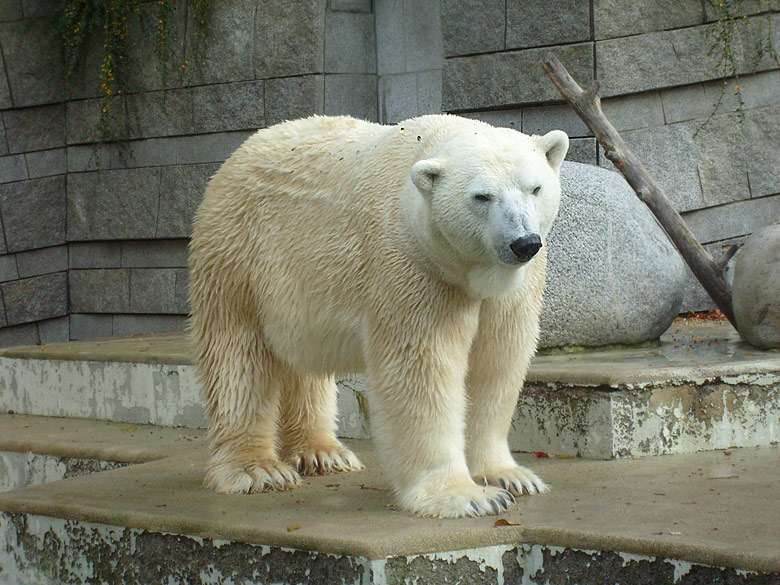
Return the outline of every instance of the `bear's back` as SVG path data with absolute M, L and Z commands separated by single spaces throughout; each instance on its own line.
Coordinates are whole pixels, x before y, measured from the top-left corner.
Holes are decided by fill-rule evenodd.
M 285 122 L 260 130 L 251 136 L 229 157 L 209 183 L 204 199 L 204 205 L 226 206 L 235 198 L 234 203 L 244 206 L 248 201 L 271 196 L 292 197 L 321 200 L 326 199 L 338 204 L 345 204 L 368 213 L 384 213 L 387 209 L 377 209 L 392 202 L 409 178 L 410 166 L 450 136 L 467 128 L 494 131 L 490 126 L 478 121 L 444 114 L 422 116 L 391 125 L 381 125 L 345 116 L 316 116 Z M 214 196 L 221 202 L 207 203 Z
M 222 198 L 236 191 L 235 187 L 247 187 L 238 195 L 245 204 L 247 196 L 251 199 L 273 196 L 289 196 L 301 198 L 331 198 L 344 200 L 351 197 L 361 179 L 365 174 L 367 154 L 376 140 L 386 130 L 383 126 L 347 117 L 314 117 L 286 122 L 260 130 L 253 135 L 228 159 L 215 176 L 206 195 L 214 186 Z

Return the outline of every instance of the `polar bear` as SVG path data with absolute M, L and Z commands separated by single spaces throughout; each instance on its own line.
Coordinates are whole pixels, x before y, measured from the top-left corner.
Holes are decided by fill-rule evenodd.
M 293 488 L 300 475 L 361 469 L 361 461 L 336 438 L 336 374 L 366 372 L 372 434 L 400 508 L 421 516 L 456 517 L 496 514 L 508 508 L 519 494 L 545 491 L 543 480 L 515 462 L 506 441 L 515 405 L 535 345 L 546 266 L 544 243 L 560 203 L 559 169 L 569 146 L 567 135 L 558 130 L 536 137 L 453 115 L 431 115 L 385 126 L 346 117 L 315 117 L 287 122 L 256 132 L 222 166 L 209 183 L 196 215 L 190 247 L 190 329 L 207 404 L 211 452 L 204 483 L 219 492 L 242 493 Z

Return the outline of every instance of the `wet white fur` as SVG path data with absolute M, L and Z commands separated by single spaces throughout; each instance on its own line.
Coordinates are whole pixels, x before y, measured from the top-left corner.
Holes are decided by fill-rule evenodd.
M 361 468 L 360 461 L 335 438 L 335 374 L 366 371 L 372 432 L 400 507 L 415 514 L 448 517 L 494 513 L 508 504 L 501 485 L 516 495 L 544 490 L 544 482 L 514 462 L 506 440 L 516 400 L 536 344 L 546 261 L 545 248 L 524 266 L 504 263 L 505 246 L 519 231 L 538 229 L 545 238 L 557 211 L 560 194 L 558 171 L 569 142 L 561 131 L 538 138 L 453 116 L 422 116 L 393 126 L 382 126 L 345 117 L 315 117 L 281 124 L 255 133 L 229 158 L 211 180 L 196 217 L 190 249 L 191 332 L 203 382 L 213 450 L 205 482 L 219 491 L 235 493 L 294 487 L 301 473 L 319 473 Z M 490 191 L 494 199 L 489 210 L 474 206 L 474 191 Z

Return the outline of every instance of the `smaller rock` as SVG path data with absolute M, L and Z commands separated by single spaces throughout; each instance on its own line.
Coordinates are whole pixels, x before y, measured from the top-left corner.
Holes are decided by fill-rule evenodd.
M 734 312 L 742 339 L 755 347 L 763 349 L 780 348 L 780 225 L 772 225 L 758 230 L 745 242 L 744 246 L 735 257 L 734 280 L 732 292 Z

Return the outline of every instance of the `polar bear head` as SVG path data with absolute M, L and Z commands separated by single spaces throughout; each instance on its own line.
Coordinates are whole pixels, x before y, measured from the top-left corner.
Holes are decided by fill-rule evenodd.
M 430 155 L 416 162 L 411 169 L 411 180 L 418 193 L 416 210 L 424 248 L 448 279 L 467 286 L 477 296 L 493 296 L 512 292 L 522 284 L 523 268 L 534 259 L 544 244 L 558 210 L 560 198 L 559 170 L 568 149 L 568 136 L 558 129 L 541 136 L 529 136 L 513 130 L 484 125 L 454 134 L 442 142 Z

